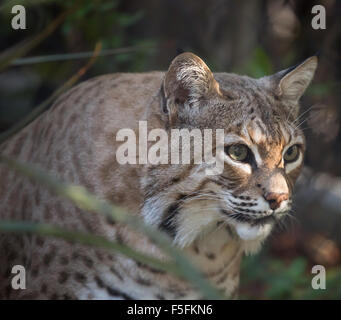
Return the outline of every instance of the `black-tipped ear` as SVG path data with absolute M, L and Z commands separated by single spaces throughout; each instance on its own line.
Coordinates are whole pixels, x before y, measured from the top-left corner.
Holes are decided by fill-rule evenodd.
M 301 97 L 309 85 L 312 80 L 318 64 L 318 60 L 317 56 L 312 56 L 304 61 L 304 62 L 296 66 L 280 72 L 275 75 L 275 76 L 279 81 L 277 89 L 277 93 L 280 98 L 294 102 L 297 102 Z
M 169 110 L 169 114 L 172 115 L 177 112 L 179 107 L 186 104 L 191 107 L 201 100 L 220 93 L 218 82 L 214 78 L 213 74 L 202 59 L 190 52 L 186 52 L 177 56 L 172 62 L 165 76 L 163 85 L 165 96 Z

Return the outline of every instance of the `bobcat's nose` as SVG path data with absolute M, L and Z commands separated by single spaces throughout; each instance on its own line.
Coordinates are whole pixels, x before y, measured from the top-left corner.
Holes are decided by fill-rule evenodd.
M 280 193 L 270 192 L 264 196 L 265 200 L 269 203 L 270 208 L 274 210 L 280 207 L 281 202 L 288 199 L 288 193 Z

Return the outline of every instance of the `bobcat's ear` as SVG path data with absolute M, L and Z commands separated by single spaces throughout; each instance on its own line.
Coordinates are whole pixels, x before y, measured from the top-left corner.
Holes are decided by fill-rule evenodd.
M 297 102 L 301 97 L 307 88 L 313 78 L 315 72 L 318 64 L 318 60 L 317 56 L 312 56 L 304 61 L 304 62 L 294 67 L 287 69 L 276 74 L 280 79 L 277 90 L 277 93 L 280 98 L 294 102 Z
M 185 52 L 177 56 L 172 62 L 164 78 L 163 87 L 164 93 L 167 103 L 167 105 L 164 111 L 169 113 L 170 118 L 174 117 L 179 110 L 177 109 L 181 106 L 195 107 L 195 104 L 216 94 L 220 94 L 219 85 L 217 81 L 214 78 L 213 74 L 204 62 L 197 56 L 189 52 Z
M 264 77 L 259 79 L 262 84 L 263 85 L 271 90 L 277 98 L 281 100 L 288 113 L 293 117 L 297 117 L 299 110 L 299 100 L 304 93 L 313 78 L 315 72 L 318 64 L 318 60 L 317 56 L 312 56 L 301 63 L 293 67 L 280 71 L 273 75 Z

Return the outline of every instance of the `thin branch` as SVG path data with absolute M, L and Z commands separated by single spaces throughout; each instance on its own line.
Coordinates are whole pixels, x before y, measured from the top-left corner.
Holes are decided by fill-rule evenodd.
M 75 6 L 70 9 L 65 11 L 61 14 L 46 27 L 43 31 L 36 35 L 28 39 L 26 39 L 1 53 L 0 56 L 0 72 L 13 62 L 12 61 L 24 55 L 35 47 L 57 29 L 58 26 L 64 21 L 66 17 L 76 9 Z
M 87 58 L 91 57 L 94 54 L 91 50 L 86 52 L 71 53 L 63 54 L 58 54 L 39 56 L 20 58 L 15 60 L 10 63 L 14 66 L 33 64 L 40 63 L 53 62 L 62 61 L 75 60 Z M 145 46 L 135 46 L 103 50 L 96 56 L 100 57 L 109 56 L 119 54 L 134 52 L 141 50 L 153 48 L 155 47 L 151 45 Z
M 30 123 L 46 110 L 50 105 L 57 97 L 68 89 L 78 81 L 80 77 L 84 75 L 89 68 L 93 65 L 100 51 L 102 46 L 100 42 L 98 42 L 95 48 L 91 58 L 88 63 L 84 66 L 75 74 L 68 80 L 59 88 L 53 92 L 51 96 L 39 105 L 30 113 L 20 121 L 11 128 L 4 132 L 0 134 L 0 145 L 7 140 L 12 136 Z

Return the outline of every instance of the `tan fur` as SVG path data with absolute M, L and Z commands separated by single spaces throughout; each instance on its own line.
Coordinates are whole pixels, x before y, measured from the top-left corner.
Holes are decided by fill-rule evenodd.
M 227 73 L 212 74 L 201 59 L 189 52 L 175 58 L 167 73 L 121 74 L 101 76 L 82 83 L 63 95 L 49 110 L 0 147 L 1 153 L 39 166 L 62 180 L 83 186 L 100 197 L 124 207 L 132 213 L 142 215 L 147 223 L 155 225 L 172 236 L 176 245 L 183 248 L 213 283 L 217 284 L 228 296 L 235 297 L 239 279 L 239 265 L 243 251 L 254 251 L 267 235 L 267 230 L 253 242 L 237 236 L 244 232 L 233 218 L 238 209 L 248 221 L 263 214 L 261 209 L 257 209 L 265 195 L 271 192 L 287 192 L 289 199 L 301 165 L 286 174 L 282 157 L 283 149 L 291 140 L 300 138 L 304 149 L 304 140 L 301 131 L 295 125 L 299 97 L 309 83 L 316 67 L 316 59 L 312 58 L 299 67 L 297 75 L 295 70 L 257 80 Z M 200 294 L 186 282 L 126 258 L 100 250 L 49 238 L 27 235 L 22 236 L 0 235 L 0 296 L 5 298 L 90 299 L 99 298 L 128 299 L 172 299 L 201 298 Z M 215 177 L 204 175 L 205 165 L 128 165 L 119 165 L 116 160 L 116 151 L 120 143 L 115 140 L 119 128 L 130 128 L 137 132 L 139 120 L 148 120 L 148 129 L 161 128 L 169 131 L 174 128 L 224 129 L 227 136 L 235 135 L 257 150 L 261 164 L 248 175 L 244 165 L 237 166 L 225 161 L 224 173 Z M 92 232 L 125 243 L 147 253 L 162 257 L 158 249 L 144 236 L 131 231 L 125 226 L 114 224 L 96 213 L 83 211 L 32 182 L 0 165 L 0 218 L 50 223 L 70 229 Z M 15 264 L 24 265 L 27 271 L 27 290 L 17 291 L 10 288 L 11 268 Z M 292 90 L 290 83 L 302 83 L 301 90 Z M 290 99 L 286 99 L 284 90 L 289 90 Z M 282 77 L 281 91 L 278 86 Z

